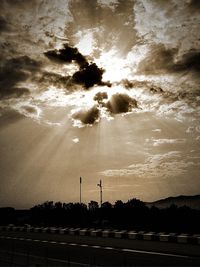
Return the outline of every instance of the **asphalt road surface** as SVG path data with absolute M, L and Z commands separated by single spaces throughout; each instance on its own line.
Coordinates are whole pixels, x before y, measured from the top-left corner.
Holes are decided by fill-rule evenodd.
M 200 266 L 200 245 L 185 244 L 169 243 L 154 241 L 132 240 L 109 238 L 67 235 L 40 233 L 8 232 L 0 231 L 0 266 L 5 267 L 23 266 L 30 267 L 53 267 L 72 266 L 70 267 L 109 266 Z

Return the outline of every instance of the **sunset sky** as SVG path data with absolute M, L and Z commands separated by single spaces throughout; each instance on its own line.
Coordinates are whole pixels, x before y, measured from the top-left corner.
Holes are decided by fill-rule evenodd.
M 125 201 L 134 197 L 144 201 L 152 201 L 170 196 L 200 194 L 200 15 L 200 0 L 17 0 L 0 0 L 0 58 L 0 206 L 12 206 L 18 208 L 27 208 L 47 200 L 67 202 L 79 202 L 79 177 L 83 177 L 82 190 L 82 199 L 86 204 L 91 200 L 99 201 L 99 189 L 96 184 L 102 179 L 103 185 L 103 201 L 114 202 L 119 199 Z

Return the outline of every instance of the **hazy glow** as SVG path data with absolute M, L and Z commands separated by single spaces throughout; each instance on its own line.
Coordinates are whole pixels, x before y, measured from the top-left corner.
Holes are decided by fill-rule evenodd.
M 102 53 L 100 57 L 101 58 L 95 59 L 95 61 L 97 64 L 98 65 L 105 69 L 105 73 L 103 75 L 103 79 L 104 81 L 108 81 L 108 80 L 112 82 L 120 81 L 123 79 L 128 79 L 129 77 L 130 72 L 130 68 L 128 67 L 126 59 L 119 58 L 117 55 L 115 50 L 110 50 L 110 51 Z
M 93 44 L 94 40 L 93 37 L 93 33 L 90 31 L 79 31 L 76 35 L 77 38 L 78 36 L 79 41 L 76 45 L 76 46 L 82 54 L 86 55 L 90 55 L 92 52 L 94 48 Z

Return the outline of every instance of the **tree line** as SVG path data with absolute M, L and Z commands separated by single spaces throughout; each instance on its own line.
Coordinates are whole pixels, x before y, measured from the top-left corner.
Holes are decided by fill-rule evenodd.
M 90 201 L 87 205 L 83 203 L 67 203 L 48 201 L 33 207 L 28 210 L 16 210 L 13 208 L 0 208 L 0 224 L 2 225 L 11 224 L 20 225 L 29 224 L 35 226 L 39 226 L 46 227 L 50 226 L 63 227 L 98 228 L 123 229 L 141 231 L 153 231 L 158 232 L 162 231 L 166 232 L 191 233 L 189 234 L 200 233 L 200 210 L 192 209 L 186 206 L 178 207 L 176 205 L 172 205 L 169 207 L 160 209 L 154 206 L 149 207 L 143 202 L 138 199 L 133 198 L 125 202 L 118 200 L 113 205 L 108 202 L 104 202 L 100 208 L 96 201 Z

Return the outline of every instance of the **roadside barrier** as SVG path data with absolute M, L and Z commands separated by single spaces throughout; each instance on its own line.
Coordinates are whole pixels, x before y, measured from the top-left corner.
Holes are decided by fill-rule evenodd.
M 150 241 L 171 242 L 189 244 L 193 244 L 200 245 L 200 234 L 191 235 L 184 233 L 179 234 L 177 233 L 171 233 L 159 232 L 161 233 L 152 232 L 138 231 L 140 232 L 123 230 L 103 229 L 97 229 L 83 228 L 85 229 L 78 228 L 46 227 L 19 226 L 9 225 L 7 226 L 0 226 L 0 231 L 10 231 L 42 233 L 59 234 L 65 235 L 66 234 L 72 235 L 87 236 L 95 237 L 110 238 L 141 240 Z

